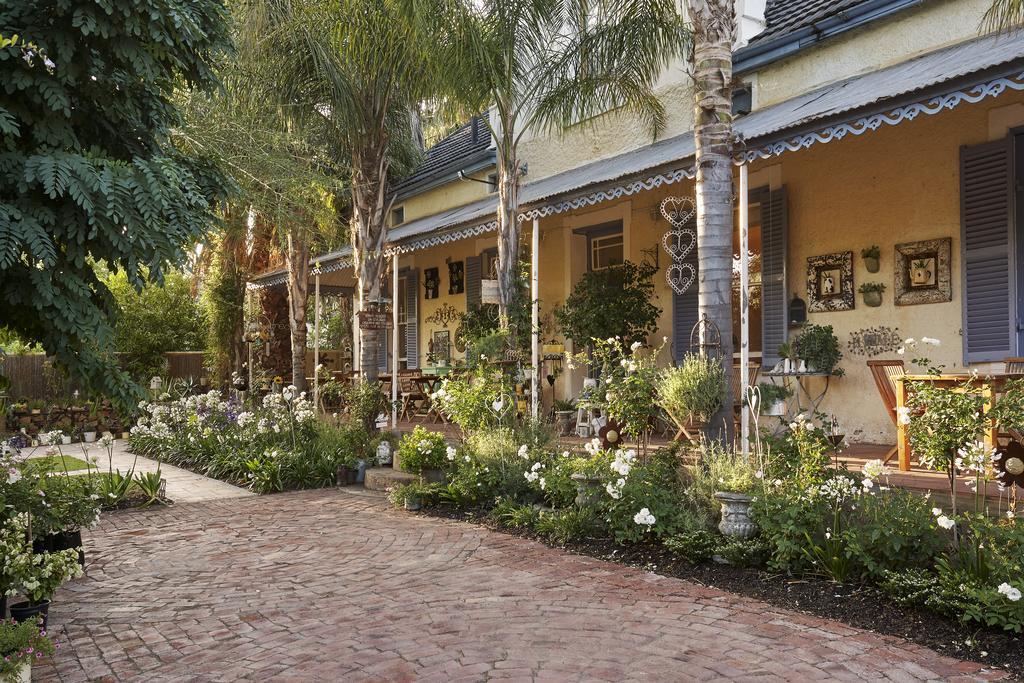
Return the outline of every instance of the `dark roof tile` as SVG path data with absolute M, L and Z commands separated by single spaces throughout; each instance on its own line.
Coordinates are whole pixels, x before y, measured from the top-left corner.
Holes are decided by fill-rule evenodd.
M 485 154 L 490 146 L 490 133 L 482 117 L 477 116 L 461 126 L 426 151 L 422 161 L 412 174 L 403 179 L 395 185 L 394 190 L 401 195 L 421 184 L 427 183 L 436 177 L 461 170 L 467 162 L 471 163 Z

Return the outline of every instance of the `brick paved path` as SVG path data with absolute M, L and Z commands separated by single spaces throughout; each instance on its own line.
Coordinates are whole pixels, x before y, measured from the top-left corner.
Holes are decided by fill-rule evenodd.
M 88 538 L 89 575 L 60 592 L 51 611 L 52 629 L 64 643 L 53 666 L 35 668 L 36 680 L 216 681 L 241 679 L 307 681 L 585 680 L 589 681 L 650 680 L 975 680 L 986 675 L 980 665 L 948 659 L 920 646 L 774 608 L 756 601 L 557 550 L 470 525 L 417 517 L 387 509 L 382 500 L 331 490 L 180 505 L 167 509 L 110 514 Z

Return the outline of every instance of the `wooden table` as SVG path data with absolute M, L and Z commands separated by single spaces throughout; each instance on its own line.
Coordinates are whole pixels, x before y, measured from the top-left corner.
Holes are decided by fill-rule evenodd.
M 436 375 L 421 375 L 413 378 L 421 393 L 426 397 L 424 403 L 427 418 L 433 418 L 434 422 L 441 422 L 446 424 L 447 420 L 432 397 L 440 384 L 446 378 Z
M 989 375 L 953 374 L 908 374 L 898 380 L 896 386 L 896 409 L 898 418 L 901 408 L 906 407 L 908 391 L 907 382 L 926 381 L 941 387 L 958 387 L 967 384 L 981 393 L 984 399 L 984 409 L 986 413 L 992 406 L 995 395 L 1007 380 L 1024 377 L 1018 373 L 994 373 Z M 897 448 L 899 468 L 902 471 L 910 471 L 911 449 L 907 427 L 897 419 Z M 990 422 L 984 436 L 984 442 L 990 446 L 997 446 L 998 429 L 994 423 Z

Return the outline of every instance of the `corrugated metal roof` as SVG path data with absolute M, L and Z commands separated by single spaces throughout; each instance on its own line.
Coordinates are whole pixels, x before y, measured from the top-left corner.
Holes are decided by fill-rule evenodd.
M 926 54 L 884 69 L 852 77 L 757 111 L 736 121 L 734 128 L 747 142 L 748 148 L 757 147 L 781 138 L 785 132 L 805 128 L 817 123 L 833 123 L 845 113 L 854 112 L 982 71 L 1024 60 L 1024 34 L 985 36 Z M 692 133 L 685 133 L 632 151 L 524 184 L 520 191 L 520 204 L 525 209 L 549 199 L 571 195 L 587 188 L 595 188 L 607 183 L 673 165 L 677 168 L 689 162 L 695 151 Z M 473 203 L 409 222 L 390 231 L 388 243 L 400 243 L 458 226 L 480 222 L 495 215 L 497 198 L 492 196 Z M 321 260 L 350 255 L 350 250 L 325 256 Z

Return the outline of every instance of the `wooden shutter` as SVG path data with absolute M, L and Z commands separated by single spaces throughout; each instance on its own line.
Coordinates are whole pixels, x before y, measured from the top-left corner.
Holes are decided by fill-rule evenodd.
M 690 349 L 690 341 L 691 333 L 699 319 L 699 262 L 698 258 L 699 244 L 679 263 L 688 263 L 692 265 L 695 271 L 695 277 L 688 289 L 682 295 L 672 292 L 672 341 L 673 359 L 676 364 L 681 362 Z M 696 231 L 696 223 L 695 218 L 685 226 Z
M 1009 138 L 961 149 L 960 166 L 961 194 L 961 249 L 963 278 L 962 327 L 965 363 L 1001 360 L 1006 357 L 1015 355 L 1014 272 L 1013 240 L 1011 226 L 1012 171 Z
M 418 369 L 418 323 L 419 269 L 410 269 L 405 273 L 407 290 L 406 294 L 406 340 L 407 348 L 406 353 L 408 369 Z
M 467 311 L 481 304 L 481 298 L 482 260 L 480 256 L 472 256 L 466 258 L 464 275 L 465 279 L 465 285 L 466 305 Z
M 785 186 L 778 189 L 759 192 L 761 206 L 762 240 L 761 265 L 762 291 L 762 366 L 770 368 L 779 362 L 778 347 L 786 341 L 788 329 L 788 301 L 786 263 L 788 224 L 787 195 Z

